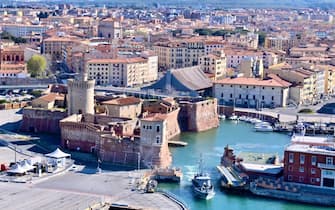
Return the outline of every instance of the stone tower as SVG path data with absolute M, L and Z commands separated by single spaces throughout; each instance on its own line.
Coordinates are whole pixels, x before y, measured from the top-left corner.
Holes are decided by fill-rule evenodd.
M 76 79 L 69 79 L 68 82 L 68 94 L 67 98 L 68 108 L 68 115 L 77 114 L 83 114 L 87 113 L 90 114 L 94 114 L 94 87 L 95 81 L 93 80 L 88 80 L 87 75 L 88 74 L 84 73 L 83 74 L 80 78 Z

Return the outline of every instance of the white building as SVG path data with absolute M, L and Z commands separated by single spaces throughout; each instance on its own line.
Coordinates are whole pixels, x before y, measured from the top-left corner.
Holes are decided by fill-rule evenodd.
M 6 24 L 2 26 L 2 30 L 7 32 L 16 37 L 21 37 L 28 36 L 34 34 L 41 34 L 45 33 L 48 28 L 48 26 L 44 25 L 33 25 L 15 24 Z
M 235 78 L 226 78 L 221 80 L 215 81 L 213 87 L 214 97 L 218 99 L 219 104 L 235 106 L 246 107 L 285 107 L 287 103 L 289 96 L 289 87 L 291 83 L 285 81 L 274 75 L 271 75 L 274 77 L 269 79 L 263 80 L 255 78 L 247 78 L 243 77 Z

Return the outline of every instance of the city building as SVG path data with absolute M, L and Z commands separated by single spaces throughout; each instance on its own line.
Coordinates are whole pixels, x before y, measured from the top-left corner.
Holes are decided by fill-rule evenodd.
M 215 80 L 226 76 L 227 75 L 226 70 L 226 59 L 225 55 L 223 51 L 213 51 L 207 55 L 200 57 L 198 62 L 201 67 L 203 71 Z
M 334 141 L 327 137 L 294 136 L 290 145 L 286 147 L 284 154 L 284 181 L 305 184 L 309 185 L 318 186 L 325 189 L 335 189 L 335 168 L 334 164 L 335 152 Z
M 90 79 L 95 79 L 97 85 L 110 85 L 122 87 L 130 87 L 137 86 L 157 80 L 158 75 L 157 62 L 157 56 L 146 56 L 141 57 L 124 58 L 106 59 L 89 59 L 86 63 L 86 70 L 88 74 Z
M 227 78 L 220 80 L 215 81 L 213 87 L 214 97 L 218 99 L 219 104 L 224 105 L 236 106 L 243 107 L 254 107 L 258 108 L 265 107 L 284 107 L 288 104 L 290 83 L 283 80 L 278 77 L 274 76 L 273 78 L 268 78 L 264 79 L 239 77 L 235 78 Z
M 45 25 L 36 25 L 18 24 L 4 24 L 0 27 L 2 27 L 2 30 L 7 32 L 16 37 L 24 37 L 29 36 L 35 34 L 41 34 L 45 33 L 48 29 L 49 27 Z
M 98 35 L 99 37 L 103 37 L 111 40 L 116 39 L 122 39 L 123 37 L 123 31 L 121 21 L 114 18 L 108 18 L 100 21 L 98 25 Z
M 122 98 L 117 98 L 102 102 L 101 105 L 106 107 L 107 109 L 107 115 L 114 117 L 135 119 L 139 117 L 142 112 L 142 103 L 141 99 L 133 97 L 124 97 L 126 98 L 120 97 Z

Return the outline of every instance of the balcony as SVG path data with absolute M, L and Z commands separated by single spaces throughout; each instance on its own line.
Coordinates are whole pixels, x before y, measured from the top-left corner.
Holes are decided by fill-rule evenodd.
M 333 164 L 329 164 L 319 163 L 317 164 L 318 168 L 331 169 L 335 170 L 335 165 Z

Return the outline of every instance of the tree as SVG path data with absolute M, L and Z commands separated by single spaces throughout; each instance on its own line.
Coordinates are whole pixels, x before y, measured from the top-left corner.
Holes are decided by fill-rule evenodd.
M 46 59 L 43 56 L 39 55 L 33 55 L 30 59 L 27 64 L 28 71 L 31 75 L 33 77 L 40 77 L 45 75 L 45 72 L 47 65 Z

